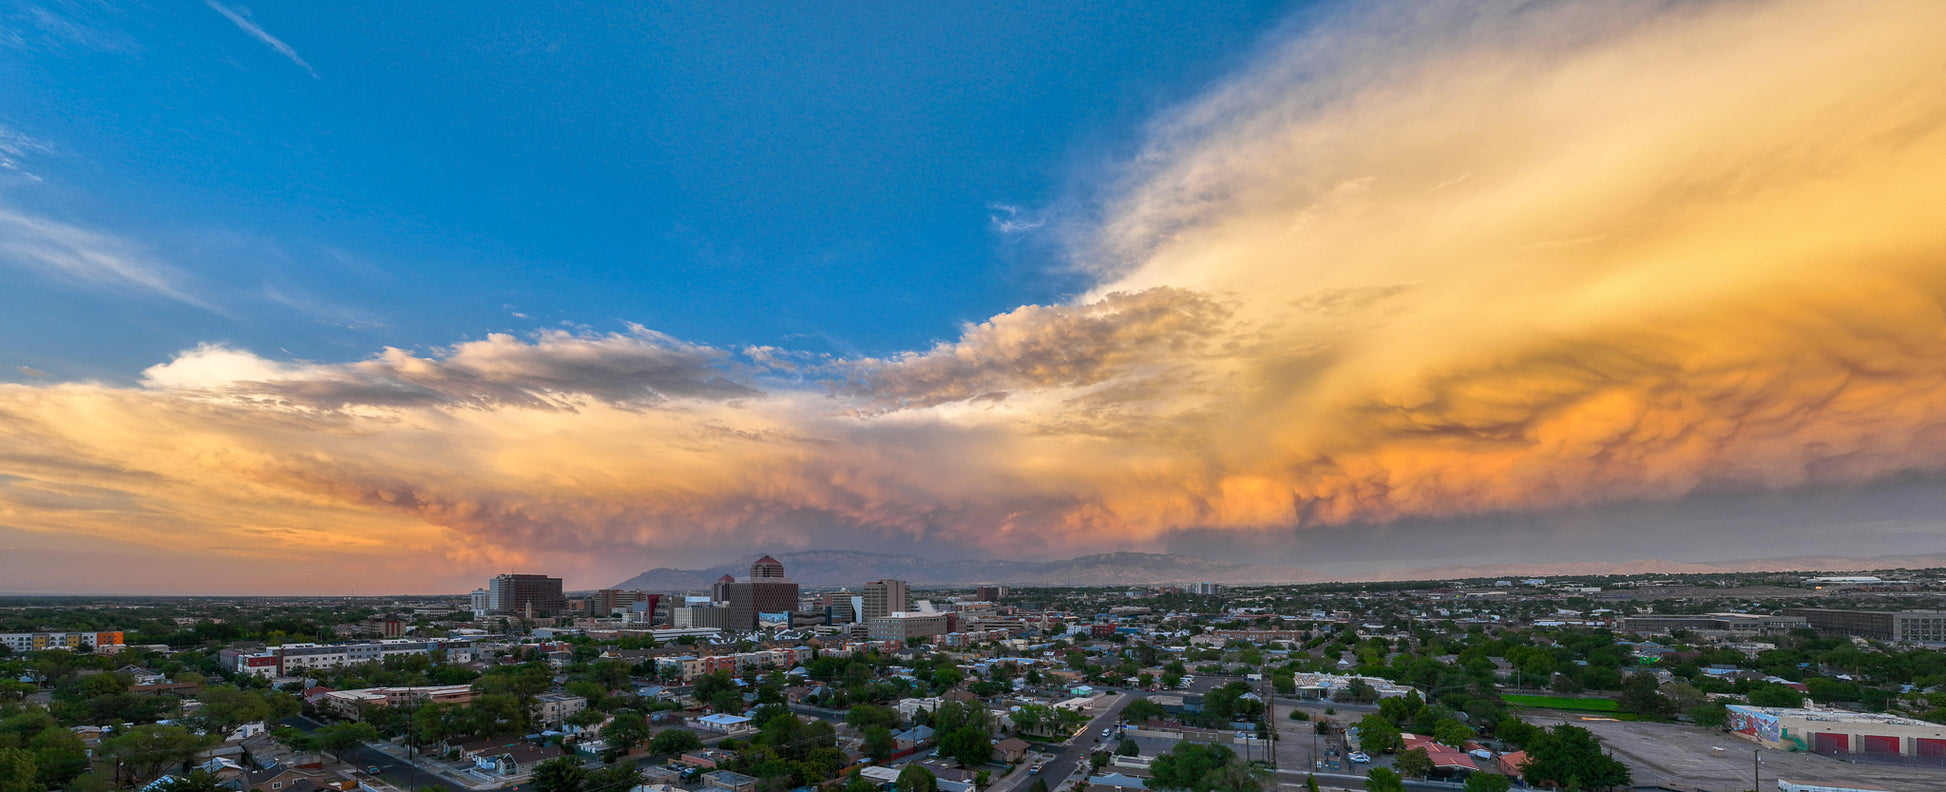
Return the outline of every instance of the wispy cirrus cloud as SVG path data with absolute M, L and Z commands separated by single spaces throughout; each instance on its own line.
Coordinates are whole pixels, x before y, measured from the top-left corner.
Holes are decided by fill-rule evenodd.
M 206 0 L 206 5 L 226 18 L 247 34 L 268 46 L 302 68 L 315 79 L 321 79 L 318 73 L 288 44 L 266 31 L 249 18 L 247 9 L 240 6 L 235 8 L 224 5 L 213 0 Z
M 183 274 L 144 247 L 119 237 L 0 206 L 0 262 L 56 279 L 82 285 L 152 294 L 206 309 L 213 309 L 210 304 L 185 289 Z

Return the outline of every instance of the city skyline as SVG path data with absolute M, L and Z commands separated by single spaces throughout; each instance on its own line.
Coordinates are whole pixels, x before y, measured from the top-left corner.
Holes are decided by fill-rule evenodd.
M 16 2 L 0 12 L 0 143 L 0 272 L 12 295 L 0 344 L 0 591 L 117 593 L 465 592 L 502 571 L 541 572 L 593 590 L 655 567 L 702 568 L 760 552 L 840 549 L 946 558 L 1045 560 L 1112 551 L 1168 553 L 1361 577 L 1408 568 L 1945 554 L 1946 362 L 1946 57 L 1933 42 L 1946 14 L 1936 3 L 1264 3 L 1097 9 L 829 9 L 456 14 L 361 5 L 336 18 L 222 4 L 128 11 Z

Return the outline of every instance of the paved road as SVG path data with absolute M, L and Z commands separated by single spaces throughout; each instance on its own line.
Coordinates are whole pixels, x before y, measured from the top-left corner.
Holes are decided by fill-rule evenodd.
M 452 792 L 478 792 L 473 788 L 451 782 L 428 769 L 416 767 L 371 746 L 367 745 L 344 752 L 340 758 L 351 764 L 361 772 L 366 768 L 375 766 L 380 769 L 378 776 L 391 785 L 410 792 L 429 786 L 440 788 Z M 304 716 L 295 716 L 281 722 L 308 733 L 320 728 L 322 724 Z
M 1050 789 L 1056 789 L 1072 781 L 1079 785 L 1084 784 L 1090 771 L 1089 754 L 1098 748 L 1112 750 L 1114 743 L 1102 740 L 1101 730 L 1118 724 L 1121 711 L 1140 694 L 1119 693 L 1106 707 L 1098 711 L 1081 732 L 1063 743 L 1044 763 L 1042 774 L 1046 778 Z M 1015 788 L 1023 788 L 1031 783 L 1025 776 L 1015 779 Z M 1010 792 L 996 787 L 992 792 Z

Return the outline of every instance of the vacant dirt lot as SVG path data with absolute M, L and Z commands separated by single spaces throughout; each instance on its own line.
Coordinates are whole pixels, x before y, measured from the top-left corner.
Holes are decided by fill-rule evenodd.
M 1590 730 L 1630 768 L 1637 784 L 1655 783 L 1710 792 L 1740 792 L 1751 788 L 1753 743 L 1721 732 L 1680 724 L 1591 720 L 1572 718 L 1528 718 L 1537 725 L 1549 726 L 1565 722 Z M 1762 749 L 1761 790 L 1775 790 L 1778 778 L 1839 785 L 1849 782 L 1901 792 L 1935 792 L 1946 789 L 1946 769 L 1853 764 L 1817 755 Z

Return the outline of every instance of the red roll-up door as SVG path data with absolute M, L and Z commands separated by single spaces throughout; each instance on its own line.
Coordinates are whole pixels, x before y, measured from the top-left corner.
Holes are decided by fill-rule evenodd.
M 1876 735 L 1862 735 L 1861 740 L 1861 751 L 1870 754 L 1902 754 L 1901 738 L 1896 736 Z
M 1813 750 L 1818 753 L 1828 754 L 1837 753 L 1846 753 L 1850 752 L 1849 735 L 1832 733 L 1813 733 Z
M 1923 757 L 1946 757 L 1946 739 L 1926 738 L 1916 738 L 1916 754 Z

